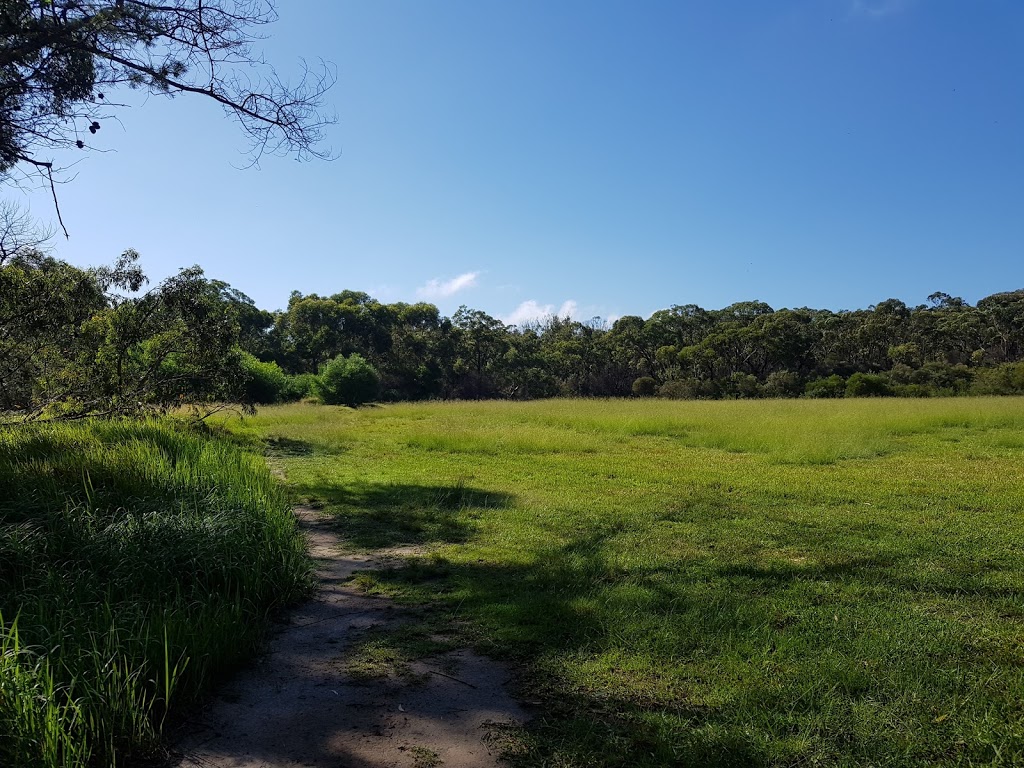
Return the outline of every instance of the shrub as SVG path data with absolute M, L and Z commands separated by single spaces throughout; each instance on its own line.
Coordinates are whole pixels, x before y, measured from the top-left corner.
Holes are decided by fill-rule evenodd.
M 920 375 L 919 371 L 903 363 L 898 362 L 893 365 L 886 375 L 890 383 L 894 385 L 913 384 L 928 384 L 927 378 Z
M 714 382 L 693 378 L 667 380 L 658 390 L 658 396 L 669 399 L 714 399 L 720 395 Z
M 945 394 L 961 394 L 966 392 L 970 387 L 974 377 L 974 372 L 964 364 L 950 365 L 944 362 L 933 361 L 924 364 L 920 369 L 914 371 L 909 383 L 929 385 Z
M 657 383 L 655 379 L 646 376 L 637 378 L 632 385 L 632 393 L 638 397 L 649 397 L 655 395 L 657 391 Z
M 323 366 L 318 377 L 314 381 L 314 393 L 326 404 L 339 404 L 353 406 L 372 401 L 377 398 L 380 387 L 380 379 L 377 370 L 361 356 L 353 353 L 347 358 L 341 354 Z
M 794 372 L 784 370 L 772 372 L 767 378 L 764 385 L 764 392 L 766 396 L 773 397 L 795 397 L 802 392 L 800 377 Z
M 1006 363 L 993 368 L 980 369 L 976 371 L 973 385 L 971 389 L 972 394 L 989 395 L 1007 395 L 1024 393 L 1024 362 L 1019 363 Z
M 756 377 L 752 375 L 739 372 L 733 372 L 727 383 L 727 387 L 728 395 L 735 398 L 743 399 L 756 398 L 761 395 L 761 389 L 758 381 Z
M 280 398 L 284 401 L 291 402 L 300 400 L 314 396 L 314 385 L 317 378 L 315 374 L 306 373 L 286 376 L 286 382 Z
M 243 396 L 246 402 L 264 404 L 282 401 L 288 378 L 278 364 L 274 362 L 264 362 L 247 352 L 241 351 L 241 366 L 246 378 L 243 385 Z
M 879 375 L 858 372 L 853 374 L 846 383 L 845 397 L 869 397 L 888 396 L 893 393 L 885 378 Z
M 820 378 L 807 383 L 805 387 L 805 395 L 810 398 L 839 398 L 844 396 L 846 392 L 846 383 L 844 379 L 836 373 L 826 378 Z
M 915 397 L 919 398 L 926 397 L 930 397 L 936 394 L 935 390 L 928 386 L 920 384 L 897 384 L 892 387 L 892 393 L 898 397 Z

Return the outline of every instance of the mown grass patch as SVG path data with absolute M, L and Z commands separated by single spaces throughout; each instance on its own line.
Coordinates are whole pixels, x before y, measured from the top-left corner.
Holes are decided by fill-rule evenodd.
M 250 656 L 259 645 L 268 613 L 301 595 L 309 587 L 309 566 L 285 496 L 260 457 L 170 422 L 18 425 L 0 430 L 0 608 L 0 764 L 14 766 L 81 766 L 123 764 L 155 755 L 166 716 L 175 704 L 194 699 L 213 681 Z
M 523 668 L 523 698 L 542 702 L 543 713 L 517 741 L 515 760 L 524 765 L 1014 765 L 1024 763 L 1024 440 L 1024 403 L 1019 398 L 738 402 L 573 401 L 412 404 L 353 411 L 294 406 L 269 409 L 230 427 L 250 434 L 306 442 L 313 455 L 275 457 L 295 492 L 335 513 L 341 530 L 362 546 L 426 545 L 431 553 L 411 566 L 363 576 L 369 586 L 468 623 L 467 637 Z M 503 450 L 519 439 L 545 450 Z M 330 452 L 335 434 L 344 438 L 344 454 Z M 450 436 L 443 451 L 432 442 L 437 434 Z

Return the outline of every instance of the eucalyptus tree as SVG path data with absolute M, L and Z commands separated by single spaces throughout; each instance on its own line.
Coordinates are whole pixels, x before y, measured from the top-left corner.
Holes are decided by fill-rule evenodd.
M 977 305 L 978 309 L 992 333 L 991 353 L 996 362 L 1010 362 L 1019 360 L 1024 352 L 1024 289 L 990 295 L 980 300 Z
M 454 372 L 461 378 L 459 395 L 470 398 L 493 397 L 499 393 L 503 370 L 504 356 L 509 347 L 509 330 L 504 323 L 482 311 L 470 309 L 463 304 L 451 318 L 451 326 L 458 341 L 457 355 L 454 361 Z

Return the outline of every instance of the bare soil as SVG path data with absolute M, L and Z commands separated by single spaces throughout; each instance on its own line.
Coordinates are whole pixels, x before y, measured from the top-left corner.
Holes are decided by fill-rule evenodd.
M 178 740 L 179 768 L 271 768 L 297 766 L 372 768 L 476 768 L 497 765 L 501 728 L 524 722 L 525 714 L 504 689 L 510 675 L 502 666 L 465 648 L 412 664 L 415 675 L 368 679 L 354 677 L 346 672 L 346 661 L 359 637 L 368 630 L 387 629 L 401 624 L 403 611 L 387 598 L 365 594 L 350 580 L 356 571 L 381 567 L 396 557 L 413 553 L 407 550 L 375 555 L 342 554 L 339 537 L 315 510 L 300 508 L 295 510 L 317 563 L 320 587 L 314 598 L 291 613 L 288 625 L 273 637 L 267 654 L 251 669 L 227 684 Z

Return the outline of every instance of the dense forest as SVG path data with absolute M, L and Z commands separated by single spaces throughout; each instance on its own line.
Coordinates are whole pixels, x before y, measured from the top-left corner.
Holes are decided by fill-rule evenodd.
M 186 404 L 223 402 L 264 403 L 307 397 L 343 403 L 428 399 L 539 398 L 558 396 L 659 396 L 677 398 L 914 396 L 1024 393 L 1024 290 L 993 294 L 973 304 L 948 294 L 934 293 L 919 307 L 891 298 L 863 310 L 775 309 L 759 301 L 740 302 L 721 309 L 676 304 L 645 318 L 625 315 L 610 325 L 597 318 L 587 322 L 556 316 L 521 326 L 509 326 L 480 310 L 463 307 L 447 318 L 432 303 L 383 303 L 362 292 L 347 290 L 328 295 L 292 293 L 285 310 L 267 311 L 224 282 L 208 279 L 199 268 L 187 269 L 147 291 L 136 253 L 129 251 L 112 267 L 84 271 L 31 248 L 0 256 L 0 409 L 10 413 L 68 416 L 130 412 Z

